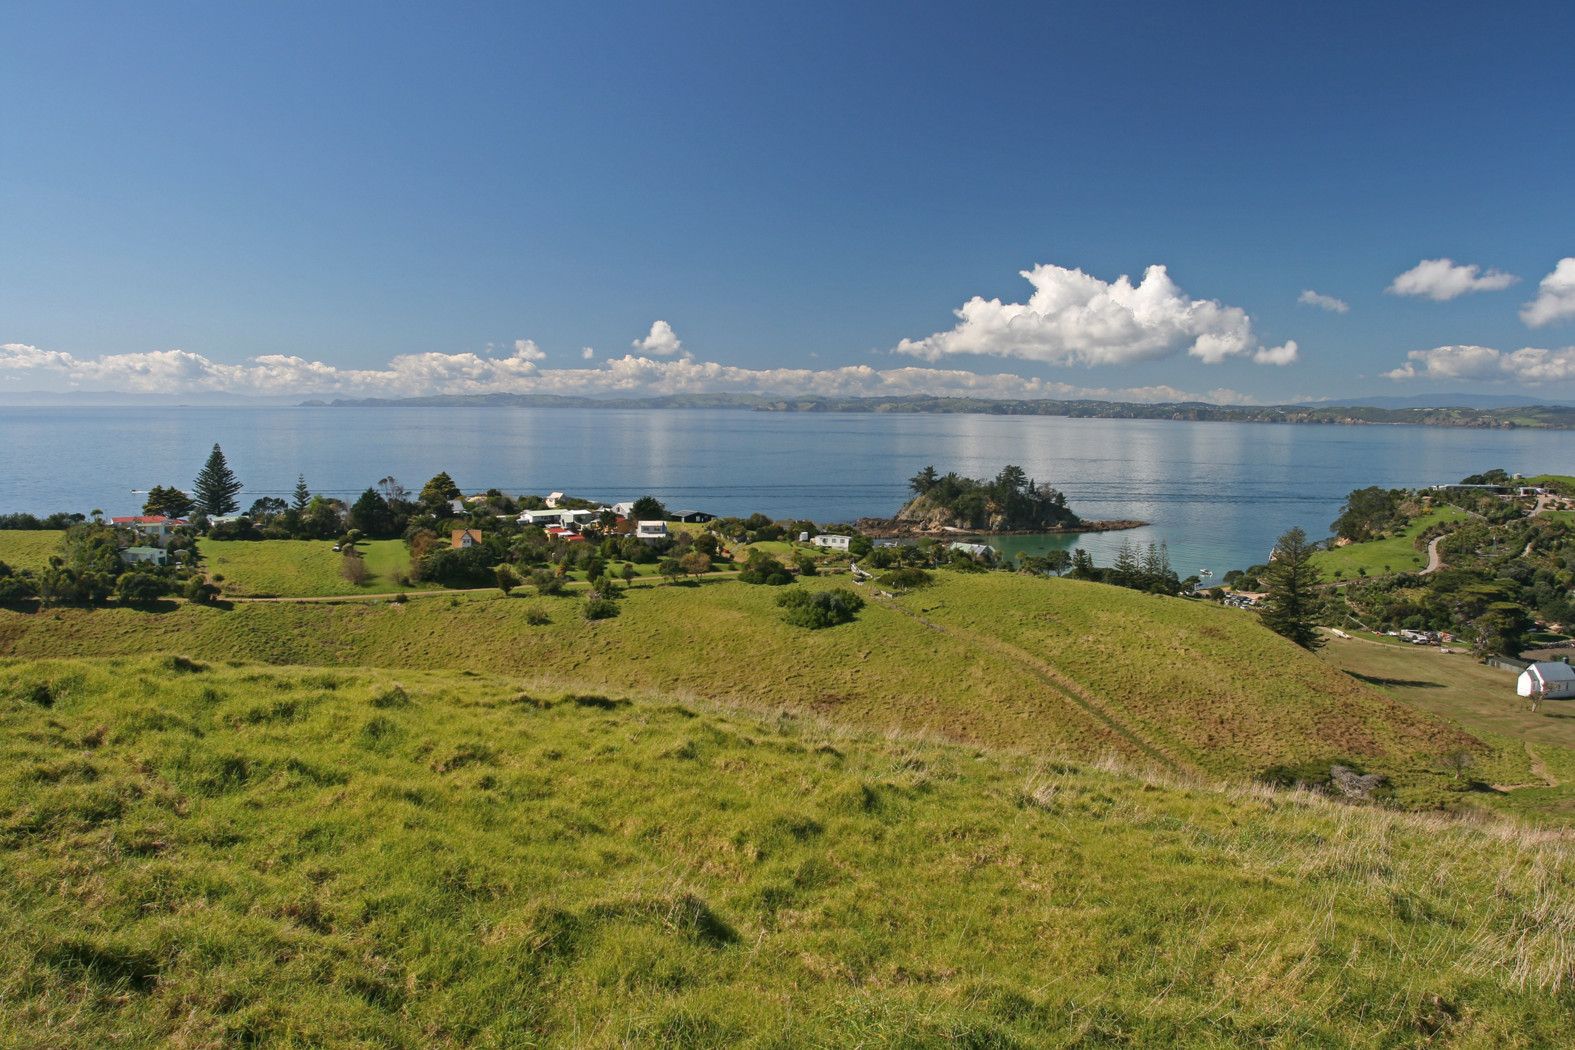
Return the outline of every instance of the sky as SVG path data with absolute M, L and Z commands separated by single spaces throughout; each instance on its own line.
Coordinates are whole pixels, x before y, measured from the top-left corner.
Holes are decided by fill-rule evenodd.
M 0 394 L 64 389 L 288 397 L 508 391 L 624 395 L 709 391 L 1275 401 L 1464 390 L 1575 399 L 1575 4 L 792 4 L 21 3 L 0 3 Z

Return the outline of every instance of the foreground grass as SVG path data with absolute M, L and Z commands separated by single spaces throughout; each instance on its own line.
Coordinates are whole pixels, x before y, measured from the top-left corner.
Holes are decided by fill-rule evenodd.
M 64 532 L 56 530 L 0 530 L 0 561 L 14 569 L 38 570 L 47 567 L 49 557 L 60 553 Z
M 357 545 L 370 576 L 365 584 L 351 585 L 342 575 L 343 555 L 332 550 L 332 542 L 319 540 L 230 541 L 202 539 L 198 545 L 207 573 L 222 577 L 223 592 L 239 596 L 313 597 L 357 593 L 392 593 L 420 588 L 400 584 L 397 579 L 409 571 L 409 552 L 401 540 L 367 540 Z
M 810 718 L 762 719 L 694 704 L 547 695 L 503 677 L 202 665 L 175 658 L 11 663 L 0 668 L 0 878 L 0 1029 L 14 1045 L 732 1046 L 1415 1045 L 1530 1047 L 1562 1043 L 1571 1024 L 1575 915 L 1569 836 L 1337 806 L 1310 798 L 1132 778 L 1089 765 L 842 732 Z
M 1466 512 L 1451 506 L 1444 506 L 1429 511 L 1414 518 L 1395 535 L 1383 539 L 1351 544 L 1314 554 L 1313 562 L 1326 580 L 1335 578 L 1337 574 L 1346 579 L 1363 575 L 1376 576 L 1396 572 L 1411 572 L 1427 567 L 1426 550 L 1416 548 L 1416 538 L 1429 527 L 1441 523 L 1460 521 L 1467 517 Z
M 1445 804 L 1454 794 L 1437 756 L 1466 747 L 1486 766 L 1504 760 L 1523 767 L 1494 775 L 1519 776 L 1527 759 L 1517 747 L 1509 758 L 1446 722 L 1421 713 L 1326 665 L 1231 609 L 1080 582 L 942 572 L 938 586 L 895 600 L 874 599 L 855 623 L 812 633 L 785 624 L 775 603 L 778 589 L 731 583 L 633 588 L 616 619 L 587 624 L 576 600 L 478 596 L 354 605 L 238 604 L 230 610 L 180 606 L 167 613 L 112 609 L 0 614 L 0 654 L 23 657 L 126 655 L 163 652 L 288 664 L 467 670 L 527 677 L 547 688 L 608 689 L 698 697 L 768 712 L 784 707 L 858 727 L 938 734 L 961 742 L 1096 756 L 1109 753 L 1174 771 L 1248 778 L 1272 765 L 1349 761 L 1393 775 L 1411 805 Z M 551 623 L 530 625 L 529 610 L 546 610 Z M 811 586 L 847 585 L 846 577 L 828 577 Z

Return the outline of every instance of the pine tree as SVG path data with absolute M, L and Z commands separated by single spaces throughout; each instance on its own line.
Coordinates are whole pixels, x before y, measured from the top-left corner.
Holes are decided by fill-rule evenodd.
M 194 495 L 197 508 L 208 517 L 232 513 L 240 507 L 236 498 L 242 488 L 242 484 L 229 467 L 220 447 L 216 442 L 204 466 L 194 481 Z
M 1322 602 L 1315 590 L 1320 575 L 1311 560 L 1313 550 L 1301 528 L 1293 528 L 1278 538 L 1268 568 L 1259 576 L 1268 593 L 1261 621 L 1272 630 L 1310 651 L 1323 645 L 1324 641 L 1316 630 L 1315 619 Z
M 303 474 L 298 474 L 298 478 L 294 488 L 291 507 L 299 513 L 305 511 L 311 500 L 311 493 Z

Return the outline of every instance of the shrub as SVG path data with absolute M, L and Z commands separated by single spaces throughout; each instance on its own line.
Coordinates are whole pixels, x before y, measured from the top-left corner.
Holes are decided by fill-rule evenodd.
M 852 621 L 865 604 L 859 595 L 848 589 L 839 587 L 823 591 L 809 591 L 796 588 L 779 595 L 776 603 L 784 610 L 783 617 L 787 623 L 808 629 L 820 629 Z
M 195 604 L 210 604 L 219 597 L 220 589 L 201 576 L 194 576 L 187 583 L 184 589 L 184 597 L 189 601 Z
M 619 615 L 619 607 L 613 600 L 599 596 L 592 596 L 587 598 L 582 608 L 582 614 L 586 620 L 592 621 L 613 618 Z
M 350 548 L 346 550 L 341 560 L 340 575 L 349 583 L 355 586 L 365 585 L 370 577 L 370 572 L 366 566 L 364 560 Z
M 792 583 L 792 578 L 784 566 L 774 558 L 757 550 L 753 550 L 738 577 L 741 582 L 776 586 Z
M 564 580 L 549 569 L 539 569 L 532 572 L 530 582 L 541 596 L 555 596 L 563 593 L 565 589 Z
M 120 602 L 130 605 L 140 605 L 149 604 L 164 596 L 168 590 L 164 580 L 154 574 L 146 572 L 128 572 L 121 577 L 117 585 L 116 594 Z
M 551 623 L 551 616 L 545 608 L 539 605 L 531 605 L 524 611 L 524 619 L 527 624 L 533 626 L 542 626 Z
M 924 569 L 913 567 L 895 569 L 877 578 L 882 585 L 898 591 L 917 589 L 931 585 L 934 581 L 934 577 Z

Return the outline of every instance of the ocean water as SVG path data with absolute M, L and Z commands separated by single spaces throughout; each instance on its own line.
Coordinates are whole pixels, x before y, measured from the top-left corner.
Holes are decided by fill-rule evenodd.
M 974 476 L 992 475 L 1007 462 L 1061 488 L 1084 518 L 1136 518 L 1152 523 L 1140 530 L 1006 543 L 1012 547 L 1084 546 L 1105 564 L 1123 540 L 1165 542 L 1181 575 L 1261 562 L 1279 533 L 1296 524 L 1322 538 L 1347 492 L 1363 485 L 1410 486 L 1452 480 L 1493 467 L 1523 472 L 1575 472 L 1575 432 L 1383 426 L 1319 426 L 959 415 L 765 413 L 721 410 L 604 410 L 404 407 L 156 408 L 0 408 L 0 510 L 135 512 L 154 483 L 188 487 L 213 443 L 219 442 L 244 485 L 243 506 L 261 495 L 287 495 L 301 472 L 315 491 L 349 498 L 389 474 L 413 489 L 444 469 L 465 489 L 544 493 L 554 490 L 611 501 L 655 493 L 675 509 L 694 507 L 720 514 L 762 513 L 831 522 L 891 514 L 906 498 L 906 479 L 926 464 Z

